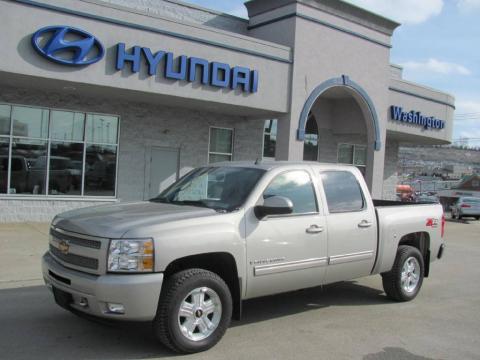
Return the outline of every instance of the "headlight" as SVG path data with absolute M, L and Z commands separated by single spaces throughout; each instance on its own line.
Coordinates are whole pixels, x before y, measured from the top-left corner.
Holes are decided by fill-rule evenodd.
M 118 240 L 111 240 L 110 242 L 108 258 L 108 272 L 154 272 L 154 245 L 152 239 L 120 239 Z

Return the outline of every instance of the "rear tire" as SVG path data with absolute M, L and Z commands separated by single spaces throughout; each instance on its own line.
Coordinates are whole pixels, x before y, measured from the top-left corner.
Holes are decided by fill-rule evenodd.
M 203 269 L 188 269 L 174 274 L 166 280 L 162 290 L 156 317 L 153 324 L 155 334 L 162 344 L 176 352 L 185 354 L 205 351 L 212 347 L 222 338 L 230 324 L 232 313 L 232 298 L 228 286 L 217 274 Z
M 403 302 L 413 300 L 417 295 L 422 285 L 424 276 L 424 263 L 423 256 L 417 248 L 411 246 L 401 245 L 398 248 L 394 264 L 390 271 L 382 274 L 382 280 L 384 291 L 388 297 L 396 301 Z

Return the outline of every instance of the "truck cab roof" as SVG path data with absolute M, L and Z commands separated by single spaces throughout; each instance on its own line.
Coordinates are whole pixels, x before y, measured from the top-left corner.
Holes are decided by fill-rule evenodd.
M 257 161 L 242 161 L 220 162 L 211 164 L 208 166 L 219 167 L 233 167 L 256 168 L 263 169 L 267 171 L 276 168 L 297 168 L 301 166 L 310 166 L 319 168 L 324 169 L 332 169 L 348 171 L 352 171 L 353 169 L 357 169 L 355 166 L 346 164 L 324 163 L 313 161 L 285 161 L 263 160 Z

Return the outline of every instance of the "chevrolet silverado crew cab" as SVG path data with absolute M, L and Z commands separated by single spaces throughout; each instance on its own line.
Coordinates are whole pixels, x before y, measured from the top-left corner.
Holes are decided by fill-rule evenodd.
M 151 321 L 156 336 L 163 344 L 177 352 L 188 353 L 206 350 L 218 342 L 228 328 L 232 317 L 239 318 L 243 300 L 377 274 L 381 274 L 385 291 L 389 298 L 398 301 L 408 301 L 415 298 L 429 273 L 430 263 L 441 256 L 445 245 L 443 240 L 444 220 L 442 206 L 437 204 L 415 204 L 372 200 L 362 175 L 356 167 L 332 164 L 279 162 L 263 163 L 233 162 L 216 164 L 194 169 L 156 197 L 148 201 L 97 206 L 66 212 L 55 217 L 50 228 L 49 250 L 43 257 L 43 277 L 58 304 L 78 314 L 119 320 Z

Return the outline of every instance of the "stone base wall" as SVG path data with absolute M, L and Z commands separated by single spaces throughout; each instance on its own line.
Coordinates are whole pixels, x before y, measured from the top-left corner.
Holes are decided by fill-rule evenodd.
M 0 223 L 23 222 L 27 221 L 42 222 L 50 222 L 55 215 L 66 211 L 85 207 L 112 203 L 110 202 L 82 201 L 50 200 L 36 199 L 27 200 L 11 199 L 0 199 Z

